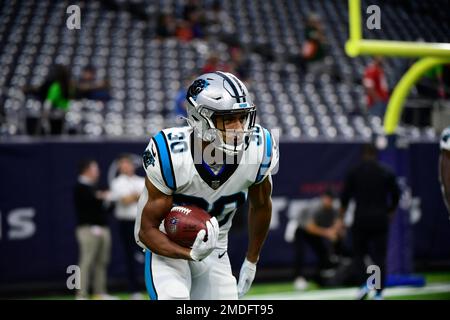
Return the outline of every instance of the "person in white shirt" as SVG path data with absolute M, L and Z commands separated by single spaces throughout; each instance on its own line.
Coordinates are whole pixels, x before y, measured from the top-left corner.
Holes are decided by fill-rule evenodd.
M 115 202 L 115 216 L 119 223 L 120 234 L 123 245 L 125 251 L 127 274 L 129 289 L 132 294 L 132 299 L 141 299 L 142 295 L 139 292 L 139 285 L 136 274 L 136 253 L 142 254 L 139 249 L 135 244 L 134 237 L 134 225 L 137 213 L 137 202 L 145 184 L 145 179 L 135 174 L 135 167 L 130 156 L 126 154 L 119 156 L 117 161 L 119 174 L 111 183 L 110 190 L 110 200 Z

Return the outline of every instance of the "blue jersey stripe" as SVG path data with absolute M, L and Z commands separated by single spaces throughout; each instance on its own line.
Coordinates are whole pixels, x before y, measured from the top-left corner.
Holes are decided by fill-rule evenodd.
M 265 142 L 264 146 L 265 148 L 262 161 L 260 167 L 258 171 L 257 178 L 255 182 L 257 183 L 261 182 L 262 179 L 270 166 L 271 162 L 272 154 L 272 145 L 271 136 L 268 130 L 264 128 L 263 129 L 263 130 Z
M 148 294 L 151 300 L 158 300 L 158 296 L 153 281 L 151 266 L 152 259 L 152 255 L 151 251 L 147 250 L 146 249 L 145 258 L 145 282 Z
M 167 142 L 164 136 L 163 132 L 159 132 L 154 138 L 160 159 L 161 170 L 164 180 L 169 188 L 176 191 L 176 186 L 173 167 Z

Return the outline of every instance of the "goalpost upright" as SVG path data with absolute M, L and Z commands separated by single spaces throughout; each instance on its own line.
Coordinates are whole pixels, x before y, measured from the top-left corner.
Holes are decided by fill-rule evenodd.
M 435 43 L 415 42 L 384 40 L 372 40 L 362 39 L 361 0 L 349 0 L 349 33 L 350 37 L 345 46 L 346 53 L 351 57 L 362 55 L 394 56 L 397 57 L 416 57 L 421 58 L 412 65 L 395 87 L 390 98 L 384 118 L 384 130 L 387 135 L 394 134 L 398 125 L 405 100 L 411 88 L 421 77 L 425 72 L 438 65 L 450 63 L 450 43 Z

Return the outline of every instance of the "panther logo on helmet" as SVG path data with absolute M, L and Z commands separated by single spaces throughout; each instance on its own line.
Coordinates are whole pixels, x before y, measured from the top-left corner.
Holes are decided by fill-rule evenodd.
M 199 93 L 206 88 L 209 84 L 206 80 L 202 79 L 196 79 L 189 88 L 188 91 L 188 97 L 192 97 L 195 101 Z

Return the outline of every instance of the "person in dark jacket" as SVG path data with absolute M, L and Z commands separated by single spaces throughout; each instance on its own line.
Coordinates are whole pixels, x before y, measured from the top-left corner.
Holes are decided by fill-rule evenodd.
M 448 212 L 450 215 L 450 126 L 446 127 L 441 134 L 440 143 L 439 169 L 439 180 L 441 187 L 442 196 Z
M 99 191 L 96 186 L 100 173 L 97 162 L 93 160 L 85 160 L 80 163 L 78 181 L 74 189 L 74 201 L 77 217 L 77 222 L 76 235 L 79 246 L 80 253 L 79 264 L 81 276 L 81 286 L 76 295 L 76 299 L 88 299 L 88 294 L 90 286 L 91 275 L 93 279 L 93 287 L 94 299 L 113 299 L 114 297 L 107 294 L 107 268 L 110 259 L 111 237 L 110 231 L 107 222 L 107 210 L 103 200 L 107 196 L 106 192 Z
M 356 206 L 354 214 L 354 221 L 352 227 L 352 233 L 354 257 L 354 266 L 361 275 L 366 273 L 364 261 L 365 256 L 369 255 L 374 264 L 380 268 L 380 287 L 376 289 L 375 299 L 382 299 L 382 292 L 385 284 L 386 272 L 386 262 L 388 235 L 390 222 L 397 208 L 400 195 L 400 191 L 394 174 L 386 167 L 380 164 L 377 160 L 377 152 L 376 147 L 370 144 L 363 147 L 362 157 L 362 161 L 348 173 L 341 197 L 341 220 L 346 212 L 350 199 L 354 199 Z M 363 286 L 360 292 L 359 298 L 364 300 L 370 291 L 368 286 Z

